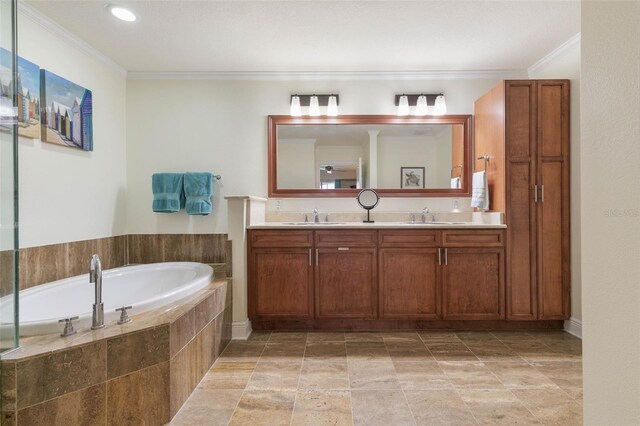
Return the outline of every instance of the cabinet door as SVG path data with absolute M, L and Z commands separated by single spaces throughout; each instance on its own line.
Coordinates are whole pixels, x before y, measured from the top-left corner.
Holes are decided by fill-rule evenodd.
M 316 314 L 318 318 L 348 318 L 371 319 L 376 318 L 376 283 L 377 279 L 376 254 L 376 248 L 329 247 L 316 249 Z
M 443 262 L 443 319 L 470 320 L 495 320 L 504 319 L 504 253 L 502 248 L 447 248 L 445 252 Z
M 440 255 L 438 248 L 381 248 L 379 252 L 379 306 L 380 318 L 387 319 L 440 319 L 441 306 Z
M 569 83 L 565 80 L 540 80 L 538 84 L 538 120 L 539 124 L 538 145 L 538 179 L 540 191 L 537 209 L 537 260 L 538 318 L 542 320 L 568 319 L 570 314 L 570 276 L 569 206 Z
M 250 310 L 252 318 L 313 318 L 312 302 L 313 288 L 313 272 L 311 264 L 312 253 L 310 248 L 258 248 L 251 251 L 249 283 Z

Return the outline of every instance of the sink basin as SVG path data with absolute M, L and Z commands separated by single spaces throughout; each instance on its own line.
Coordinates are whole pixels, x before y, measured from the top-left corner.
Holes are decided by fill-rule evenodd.
M 406 225 L 419 225 L 417 226 L 424 225 L 464 225 L 469 223 L 467 222 L 456 222 L 440 221 L 436 221 L 434 222 L 425 222 L 427 223 L 418 222 L 412 223 L 414 222 L 401 222 L 401 224 Z
M 285 222 L 282 224 L 286 225 L 303 226 L 303 225 L 320 226 L 343 225 L 346 222 L 317 222 L 319 223 L 313 222 Z

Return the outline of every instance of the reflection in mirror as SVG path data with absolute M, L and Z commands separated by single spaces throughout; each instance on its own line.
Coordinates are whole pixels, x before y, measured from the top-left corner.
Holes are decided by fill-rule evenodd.
M 470 115 L 449 115 L 434 117 L 403 117 L 384 115 L 346 115 L 338 117 L 309 117 L 269 116 L 269 195 L 288 197 L 345 197 L 354 196 L 362 189 L 376 189 L 381 196 L 470 196 L 470 172 L 471 168 L 470 151 Z

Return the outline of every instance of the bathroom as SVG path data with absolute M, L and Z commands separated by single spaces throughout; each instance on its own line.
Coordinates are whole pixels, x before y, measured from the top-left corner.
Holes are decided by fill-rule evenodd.
M 322 6 L 307 2 L 121 2 L 137 16 L 136 22 L 116 21 L 107 2 L 2 1 L 1 46 L 40 68 L 92 91 L 94 112 L 92 151 L 43 142 L 39 133 L 19 136 L 2 131 L 2 192 L 2 424 L 281 424 L 340 424 L 528 423 L 592 424 L 638 424 L 639 418 L 638 287 L 638 169 L 638 2 L 400 2 L 329 2 Z M 383 322 L 329 324 L 314 320 L 278 321 L 256 316 L 254 284 L 262 282 L 252 267 L 252 235 L 278 230 L 305 233 L 310 242 L 298 247 L 301 262 L 322 260 L 321 232 L 354 233 L 342 225 L 320 229 L 311 224 L 271 230 L 268 223 L 313 222 L 315 208 L 321 221 L 352 224 L 364 220 L 367 212 L 355 201 L 360 188 L 294 196 L 273 186 L 269 117 L 290 118 L 292 95 L 337 95 L 338 117 L 312 116 L 304 105 L 299 120 L 335 120 L 355 116 L 398 117 L 397 95 L 445 94 L 447 116 L 468 116 L 468 151 L 464 163 L 465 188 L 444 194 L 379 190 L 380 200 L 370 213 L 375 223 L 357 232 L 376 232 L 370 251 L 382 254 L 381 235 L 401 223 L 409 233 L 437 231 L 440 245 L 419 249 L 445 264 L 445 236 L 460 227 L 420 223 L 427 207 L 426 221 L 452 222 L 493 221 L 492 214 L 471 212 L 471 174 L 486 168 L 481 156 L 489 153 L 478 134 L 480 101 L 503 81 L 568 80 L 566 184 L 569 188 L 563 212 L 570 231 L 562 234 L 571 250 L 561 267 L 570 270 L 570 285 L 562 286 L 562 319 L 548 320 L 554 330 L 542 332 L 518 321 L 519 329 L 503 330 L 495 323 L 481 330 L 469 322 L 441 332 L 411 324 L 389 329 Z M 203 265 L 204 282 L 187 297 L 142 308 L 124 281 L 117 301 L 109 301 L 111 270 L 133 271 L 148 264 L 173 265 L 184 262 Z M 160 173 L 209 172 L 221 178 L 212 180 L 211 215 L 153 213 L 151 175 Z M 43 308 L 60 308 L 43 334 L 29 332 L 28 319 L 14 320 L 15 307 L 26 316 L 29 290 L 55 281 L 82 275 L 77 287 L 89 302 L 65 312 L 69 297 L 49 293 L 42 298 Z M 99 255 L 104 276 L 105 328 L 91 331 L 95 284 L 88 281 L 93 254 Z M 508 251 L 509 233 L 522 217 L 506 218 L 496 200 L 500 226 L 473 230 L 502 234 Z M 56 321 L 80 314 L 75 335 L 61 337 L 65 324 Z M 503 246 L 490 248 L 505 253 L 503 279 L 516 261 Z M 490 370 L 501 362 L 484 350 L 502 348 L 506 370 Z M 487 164 L 491 173 L 505 160 L 492 153 Z M 567 357 L 549 361 L 549 353 L 533 353 L 538 347 Z M 118 325 L 123 307 L 129 306 L 129 321 Z M 170 274 L 158 269 L 148 286 Z M 312 264 L 310 283 L 323 279 Z M 372 274 L 382 283 L 384 272 L 379 266 Z M 404 345 L 409 352 L 394 356 L 393 350 Z M 549 363 L 547 371 L 530 363 Z M 510 298 L 508 277 L 503 298 Z M 555 197 L 547 184 L 547 201 Z M 447 179 L 455 164 L 446 164 Z M 510 315 L 504 303 L 500 315 Z

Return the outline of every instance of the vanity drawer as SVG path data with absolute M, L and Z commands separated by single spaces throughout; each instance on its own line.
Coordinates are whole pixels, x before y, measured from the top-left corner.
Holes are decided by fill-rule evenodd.
M 316 247 L 375 247 L 377 243 L 376 237 L 377 231 L 369 230 L 326 230 L 324 231 L 315 231 L 315 241 Z
M 441 231 L 433 230 L 407 229 L 395 230 L 389 229 L 379 230 L 379 247 L 437 247 L 441 245 Z
M 472 229 L 468 230 L 444 230 L 442 233 L 442 245 L 445 247 L 503 247 L 504 245 L 505 234 L 504 230 L 497 230 L 493 229 L 489 230 Z
M 311 247 L 313 244 L 312 231 L 292 230 L 250 230 L 250 236 L 251 246 L 255 248 L 266 247 Z

